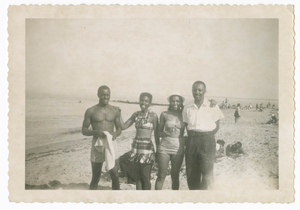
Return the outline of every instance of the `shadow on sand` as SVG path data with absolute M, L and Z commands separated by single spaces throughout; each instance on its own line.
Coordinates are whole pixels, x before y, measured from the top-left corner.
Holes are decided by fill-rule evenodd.
M 33 185 L 25 184 L 25 189 L 28 190 L 89 190 L 89 184 L 85 183 L 75 183 L 65 184 L 61 184 L 61 182 L 60 182 L 56 180 L 49 182 L 48 184 L 40 185 Z M 110 190 L 113 188 L 106 186 L 102 186 L 98 185 L 98 190 Z

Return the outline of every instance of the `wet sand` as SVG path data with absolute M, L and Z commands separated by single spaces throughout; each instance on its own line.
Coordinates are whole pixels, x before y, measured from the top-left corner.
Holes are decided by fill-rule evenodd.
M 222 190 L 248 188 L 259 190 L 274 190 L 278 189 L 278 125 L 264 124 L 269 120 L 272 113 L 277 114 L 277 110 L 268 109 L 263 112 L 259 112 L 254 110 L 241 110 L 242 119 L 235 125 L 233 116 L 234 110 L 222 110 L 225 116 L 221 121 L 221 126 L 219 131 L 216 135 L 216 140 L 221 139 L 226 142 L 225 146 L 239 140 L 243 145 L 242 147 L 246 154 L 235 159 L 228 157 L 219 158 L 214 166 L 215 184 L 216 189 Z M 91 179 L 91 166 L 90 159 L 91 137 L 82 136 L 82 138 L 77 140 L 72 140 L 34 148 L 26 150 L 25 185 L 25 189 L 67 189 L 87 190 Z M 130 145 L 135 134 L 135 131 L 124 131 L 120 137 L 114 142 L 115 150 L 117 157 L 130 150 Z M 111 190 L 111 180 L 103 165 L 103 172 L 98 187 L 99 190 Z M 135 190 L 135 184 L 127 184 L 127 178 L 120 176 L 120 188 L 123 190 Z M 184 165 L 180 173 L 180 190 L 188 190 L 185 174 Z M 169 174 L 166 178 L 163 189 L 167 190 L 171 190 L 171 179 Z M 152 189 L 154 189 L 157 171 L 152 170 L 151 178 Z

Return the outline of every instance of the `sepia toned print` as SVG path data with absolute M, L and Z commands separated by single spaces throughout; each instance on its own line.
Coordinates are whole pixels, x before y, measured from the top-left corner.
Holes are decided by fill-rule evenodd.
M 292 202 L 294 193 L 293 182 L 293 109 L 293 11 L 291 6 L 153 6 L 149 7 L 89 6 L 64 7 L 54 6 L 11 6 L 9 10 L 10 94 L 9 137 L 10 162 L 9 181 L 10 199 L 17 202 L 108 202 L 112 203 L 137 202 Z M 101 197 L 97 196 L 97 190 L 102 190 Z M 42 15 L 36 11 L 48 10 Z M 17 116 L 25 120 L 15 121 Z

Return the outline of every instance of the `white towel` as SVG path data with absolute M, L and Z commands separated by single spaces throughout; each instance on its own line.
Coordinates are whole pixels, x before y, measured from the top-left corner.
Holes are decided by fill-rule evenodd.
M 106 170 L 108 171 L 115 167 L 115 153 L 113 144 L 112 140 L 112 136 L 109 132 L 105 131 L 102 133 L 104 133 L 106 137 L 101 139 L 102 138 L 98 138 L 94 146 L 99 152 L 104 152 L 105 149 L 105 154 Z

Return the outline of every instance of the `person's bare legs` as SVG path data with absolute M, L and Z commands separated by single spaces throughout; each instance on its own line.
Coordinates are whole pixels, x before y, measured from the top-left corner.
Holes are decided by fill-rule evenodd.
M 163 153 L 159 153 L 158 156 L 158 174 L 157 179 L 155 185 L 155 190 L 162 190 L 162 189 L 166 175 L 170 158 L 171 157 L 167 154 Z
M 175 155 L 171 155 L 171 172 L 172 186 L 172 190 L 179 190 L 179 175 L 183 160 L 184 155 L 182 154 L 177 154 Z
M 89 188 L 91 190 L 97 190 L 99 181 L 100 181 L 100 179 L 102 168 L 103 163 L 99 163 L 91 162 L 92 168 L 92 178 Z
M 142 186 L 142 190 L 151 190 L 151 181 L 150 183 L 151 174 L 152 164 L 140 164 L 140 173 Z
M 136 189 L 137 190 L 142 190 L 142 185 L 140 173 L 140 164 L 138 163 L 133 163 L 135 172 Z
M 115 167 L 109 171 L 112 181 L 112 190 L 120 190 L 119 179 L 118 170 L 118 166 L 117 168 L 115 164 Z

